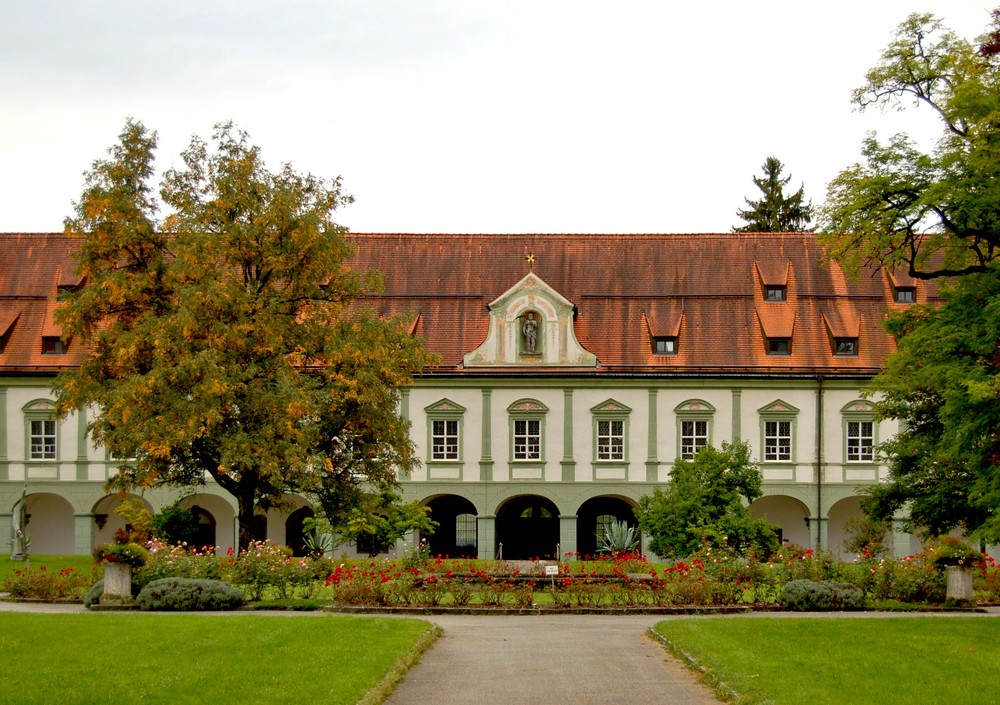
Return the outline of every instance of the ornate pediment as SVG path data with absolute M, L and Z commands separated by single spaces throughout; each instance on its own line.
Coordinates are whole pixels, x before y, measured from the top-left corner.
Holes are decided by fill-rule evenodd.
M 799 413 L 799 409 L 779 399 L 766 405 L 758 410 L 758 414 L 765 415 L 765 414 L 778 415 L 794 415 Z
M 583 348 L 577 340 L 574 328 L 574 305 L 532 272 L 521 280 L 489 305 L 489 325 L 486 339 L 480 346 L 464 355 L 463 367 L 523 366 L 528 367 L 598 367 L 597 357 Z
M 590 410 L 592 414 L 602 414 L 625 415 L 631 413 L 631 408 L 613 399 L 609 399 L 591 408 Z
M 444 398 L 428 406 L 424 409 L 427 414 L 441 413 L 442 414 L 463 414 L 467 409 L 461 405 L 446 398 Z

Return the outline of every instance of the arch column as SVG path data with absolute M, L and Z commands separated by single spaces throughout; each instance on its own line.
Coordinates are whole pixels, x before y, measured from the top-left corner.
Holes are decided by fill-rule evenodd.
M 577 515 L 562 514 L 559 516 L 560 540 L 560 555 L 556 557 L 558 561 L 567 553 L 571 553 L 575 554 L 577 551 Z
M 490 560 L 495 558 L 497 549 L 495 538 L 496 536 L 496 515 L 478 515 L 477 522 L 478 556 L 482 559 Z
M 86 513 L 74 513 L 74 550 L 77 555 L 86 555 L 91 553 L 93 549 L 95 522 L 95 515 L 91 512 Z
M 0 546 L 10 547 L 11 550 L 8 555 L 13 555 L 14 548 L 13 539 L 13 513 L 0 513 Z
M 808 516 L 807 520 L 809 524 L 809 532 L 811 544 L 810 548 L 816 550 L 820 548 L 826 548 L 828 543 L 828 529 L 829 517 Z

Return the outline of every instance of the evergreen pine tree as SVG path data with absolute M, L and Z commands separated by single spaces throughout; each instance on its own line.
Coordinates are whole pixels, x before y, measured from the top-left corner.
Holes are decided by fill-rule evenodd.
M 804 204 L 804 185 L 793 194 L 786 196 L 784 190 L 792 176 L 781 178 L 783 164 L 775 157 L 767 157 L 762 167 L 763 177 L 753 177 L 753 183 L 763 192 L 763 197 L 756 201 L 745 199 L 749 208 L 745 210 L 738 210 L 737 214 L 747 224 L 733 228 L 733 232 L 803 232 L 811 230 L 812 207 L 811 202 Z

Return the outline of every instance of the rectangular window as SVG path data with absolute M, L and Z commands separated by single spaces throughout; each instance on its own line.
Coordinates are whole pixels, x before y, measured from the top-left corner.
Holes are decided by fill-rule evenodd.
M 30 425 L 30 459 L 35 460 L 56 460 L 56 420 L 31 420 Z
M 514 419 L 514 460 L 541 460 L 541 454 L 540 419 Z
M 895 299 L 897 303 L 907 304 L 911 304 L 915 302 L 915 287 L 896 287 L 896 295 Z
M 790 355 L 790 340 L 786 338 L 772 338 L 767 340 L 768 346 L 768 355 Z
M 597 460 L 624 460 L 624 420 L 597 420 Z
M 842 356 L 857 356 L 857 338 L 837 338 L 835 341 L 835 354 Z
M 672 337 L 656 337 L 654 340 L 654 353 L 658 355 L 674 355 L 677 351 L 676 338 Z
M 874 444 L 874 424 L 870 421 L 848 421 L 847 426 L 847 462 L 872 462 L 874 458 L 873 448 Z
M 42 337 L 42 353 L 47 355 L 64 354 L 65 352 L 65 347 L 62 340 L 56 337 Z
M 459 460 L 459 420 L 455 420 L 433 420 L 432 425 L 432 450 L 431 459 L 435 461 Z
M 786 300 L 786 286 L 767 286 L 765 289 L 765 300 L 771 302 L 781 302 Z
M 708 444 L 708 421 L 681 421 L 681 457 L 685 459 L 692 459 L 697 453 Z
M 764 454 L 764 461 L 791 461 L 791 421 L 765 421 Z

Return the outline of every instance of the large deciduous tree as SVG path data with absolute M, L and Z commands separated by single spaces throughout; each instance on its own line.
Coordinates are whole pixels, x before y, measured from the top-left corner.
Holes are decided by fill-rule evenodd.
M 355 497 L 358 486 L 378 488 L 393 485 L 396 471 L 409 469 L 414 463 L 407 422 L 398 415 L 399 392 L 429 360 L 419 341 L 407 334 L 399 321 L 382 319 L 364 308 L 364 296 L 378 285 L 376 274 L 351 270 L 347 263 L 352 250 L 332 216 L 350 200 L 339 182 L 296 172 L 288 165 L 271 172 L 245 134 L 228 124 L 217 126 L 210 144 L 196 137 L 182 156 L 184 166 L 164 173 L 158 195 L 170 210 L 161 220 L 153 182 L 156 136 L 139 123 L 129 120 L 107 159 L 95 161 L 65 233 L 80 239 L 79 272 L 86 284 L 68 296 L 58 315 L 65 335 L 89 340 L 93 351 L 80 367 L 58 376 L 56 387 L 60 412 L 95 410 L 89 432 L 116 457 L 135 459 L 121 466 L 110 484 L 120 488 L 199 484 L 210 476 L 239 503 L 240 546 L 249 544 L 254 510 L 274 505 L 285 491 L 313 493 L 323 499 L 334 526 L 347 514 L 343 497 Z
M 762 494 L 762 480 L 759 468 L 751 461 L 749 445 L 741 440 L 731 444 L 723 443 L 721 450 L 709 446 L 701 450 L 692 460 L 678 459 L 674 465 L 669 485 L 641 498 L 636 513 L 640 528 L 649 538 L 649 546 L 659 556 L 674 558 L 688 556 L 706 545 L 717 546 L 725 545 L 741 553 L 753 550 L 766 556 L 778 548 L 777 527 L 763 520 L 754 520 L 747 505 Z
M 801 232 L 809 230 L 812 217 L 812 204 L 804 202 L 804 185 L 791 195 L 786 195 L 785 188 L 791 180 L 791 176 L 780 177 L 784 166 L 780 160 L 772 156 L 767 158 L 762 166 L 763 176 L 753 177 L 753 181 L 763 194 L 759 200 L 744 199 L 749 207 L 737 211 L 737 215 L 744 221 L 746 225 L 734 227 L 732 232 Z
M 876 406 L 880 416 L 904 421 L 897 435 L 882 446 L 890 462 L 891 481 L 870 488 L 863 507 L 874 517 L 886 520 L 905 513 L 909 530 L 926 530 L 933 535 L 945 534 L 957 528 L 995 544 L 1000 542 L 1000 318 L 1000 278 L 992 273 L 965 276 L 947 288 L 947 302 L 941 307 L 913 307 L 889 320 L 890 331 L 901 338 L 899 347 L 872 385 L 880 393 Z
M 872 134 L 863 145 L 864 161 L 845 170 L 830 184 L 828 201 L 823 208 L 824 236 L 835 257 L 850 270 L 865 264 L 900 269 L 922 279 L 940 279 L 944 302 L 934 306 L 913 306 L 892 316 L 887 324 L 899 345 L 871 386 L 879 418 L 900 420 L 900 432 L 882 446 L 890 466 L 889 482 L 870 488 L 863 506 L 878 520 L 904 516 L 911 530 L 942 534 L 957 528 L 990 541 L 1000 541 L 1000 374 L 1000 261 L 1000 78 L 997 48 L 1000 13 L 993 12 L 993 29 L 976 44 L 957 37 L 930 15 L 910 15 L 854 97 L 858 106 L 902 106 L 909 101 L 934 111 L 941 121 L 942 133 L 934 149 L 925 153 L 903 134 L 884 143 Z
M 878 64 L 868 72 L 866 83 L 854 93 L 853 100 L 861 111 L 874 106 L 901 109 L 910 103 L 930 109 L 940 119 L 942 131 L 934 149 L 923 151 L 905 134 L 897 134 L 884 141 L 873 133 L 863 142 L 863 160 L 842 171 L 829 185 L 827 199 L 821 211 L 823 238 L 836 258 L 849 267 L 876 264 L 908 271 L 912 276 L 925 279 L 991 271 L 1000 251 L 1000 54 L 990 48 L 997 35 L 984 35 L 979 46 L 956 36 L 931 15 L 914 14 L 901 24 Z M 994 33 L 1000 26 L 1000 15 L 994 14 Z

